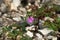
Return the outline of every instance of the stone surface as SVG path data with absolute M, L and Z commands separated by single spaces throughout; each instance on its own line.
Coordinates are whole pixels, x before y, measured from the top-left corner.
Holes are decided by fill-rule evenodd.
M 22 7 L 20 3 L 22 1 L 20 0 L 13 0 L 11 4 L 9 4 L 9 8 L 11 5 L 11 7 L 10 11 L 8 11 L 6 7 L 8 4 L 6 5 L 3 3 L 1 4 L 0 11 L 1 9 L 0 14 L 0 34 L 2 30 L 3 25 L 4 26 L 7 26 L 12 24 L 15 23 L 19 23 L 17 22 L 22 23 L 24 22 L 23 18 L 25 18 L 27 14 L 27 10 L 29 12 L 31 12 L 32 9 L 28 7 L 30 6 L 35 3 L 31 3 L 35 1 L 36 2 L 35 5 L 39 7 L 37 8 L 41 8 L 43 4 L 40 4 L 40 2 L 43 3 L 50 1 L 51 0 L 40 0 L 42 1 L 38 0 L 32 0 L 34 1 L 30 0 L 29 2 L 27 6 L 26 5 L 27 8 Z M 26 27 L 26 31 L 27 31 L 24 36 L 26 35 L 30 37 L 33 37 L 33 32 L 28 31 L 31 30 L 35 31 L 35 26 L 33 24 L 32 26 L 28 26 Z M 53 30 L 50 30 L 46 28 L 42 29 L 38 29 L 39 33 L 40 32 L 45 36 L 49 34 L 51 32 L 53 32 Z M 32 40 L 44 40 L 43 36 L 41 34 L 37 33 L 36 32 L 36 37 Z M 47 21 L 45 20 L 50 20 L 52 23 L 54 20 L 54 19 L 49 17 L 45 17 L 46 18 L 43 20 Z M 56 0 L 53 2 L 57 5 L 60 5 L 60 0 Z M 42 26 L 44 22 L 45 21 L 41 20 L 39 22 L 39 26 L 41 26 L 42 28 Z M 50 37 L 54 40 L 57 40 L 57 37 L 54 37 L 48 36 L 49 39 Z M 5 3 L 11 3 L 10 2 L 10 0 L 6 0 Z M 59 18 L 60 16 L 60 14 L 56 14 L 58 15 Z M 16 28 L 13 27 L 13 29 L 17 29 Z M 16 7 L 20 6 L 19 7 L 19 8 Z M 51 6 L 48 7 L 51 8 Z M 19 30 L 19 29 L 16 30 L 20 31 Z M 18 35 L 18 37 L 17 40 L 19 37 Z M 8 12 L 6 12 L 7 10 Z M 6 1 L 7 1 L 8 2 L 6 2 Z M 19 10 L 18 11 L 18 9 L 19 9 Z M 13 10 L 15 11 L 12 11 Z M 8 40 L 9 40 L 9 39 L 8 38 Z
M 33 37 L 33 33 L 29 31 L 27 31 L 26 35 L 30 36 L 28 37 Z
M 51 32 L 53 32 L 53 30 L 50 30 L 46 28 L 45 28 L 41 30 L 37 30 L 40 31 L 43 35 L 47 35 Z
M 17 8 L 21 3 L 21 0 L 13 0 L 12 4 L 13 3 Z
M 26 27 L 26 31 L 31 30 L 35 30 L 35 26 L 34 25 Z
M 13 20 L 19 22 L 17 21 L 21 21 L 21 18 L 20 17 L 17 17 L 13 18 Z
M 54 4 L 59 5 L 60 5 L 60 0 L 52 0 Z
M 38 33 L 36 33 L 36 35 L 38 39 L 38 40 L 42 40 L 43 39 L 42 35 L 41 35 Z
M 53 39 L 51 40 L 57 40 L 57 37 L 53 37 Z
M 25 17 L 26 17 L 27 11 L 25 8 L 21 7 L 18 9 L 22 12 L 20 12 L 20 16 Z
M 60 14 L 57 14 L 59 18 L 60 18 Z
M 4 19 L 0 18 L 0 27 L 3 26 L 3 20 Z
M 0 12 L 0 17 L 2 14 L 2 12 Z
M 6 6 L 3 2 L 1 5 L 1 8 L 0 8 L 2 12 L 5 12 L 6 10 Z

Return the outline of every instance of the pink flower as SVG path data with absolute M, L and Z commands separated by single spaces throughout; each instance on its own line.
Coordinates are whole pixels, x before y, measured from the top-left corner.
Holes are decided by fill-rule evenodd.
M 29 24 L 33 23 L 34 19 L 31 15 L 30 17 L 27 18 L 27 23 Z

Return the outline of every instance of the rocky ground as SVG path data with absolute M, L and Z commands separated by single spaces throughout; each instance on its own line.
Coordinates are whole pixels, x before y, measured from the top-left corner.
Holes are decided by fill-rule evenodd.
M 15 7 L 16 5 L 15 6 L 12 6 L 12 8 L 9 11 L 4 3 L 1 4 L 1 6 L 0 6 L 0 33 L 1 32 L 3 27 L 11 25 L 15 23 L 24 22 L 24 20 L 22 20 L 22 16 L 24 18 L 27 16 L 27 11 L 31 11 L 32 9 L 29 8 L 29 7 L 31 5 L 29 2 L 28 5 L 24 7 L 22 7 L 21 3 L 20 5 L 16 10 L 16 7 Z M 51 30 L 47 30 L 47 28 L 45 28 L 41 30 L 37 30 L 42 33 L 44 36 L 47 36 L 50 32 L 55 32 L 53 30 L 51 31 Z M 37 37 L 32 40 L 44 40 L 44 39 L 41 34 L 38 33 L 36 33 L 36 35 Z M 37 0 L 35 4 L 39 8 L 42 7 L 43 4 L 39 4 L 41 2 L 38 0 L 38 1 Z M 50 36 L 46 37 L 47 39 L 46 40 L 48 40 L 49 38 L 54 40 L 57 40 L 57 37 L 55 37 L 50 35 Z M 26 34 L 31 37 L 33 36 L 33 33 L 29 31 L 26 32 L 24 35 Z M 34 27 L 33 25 L 32 27 L 26 27 L 26 30 L 28 30 L 28 29 L 32 29 L 32 27 Z M 47 0 L 46 0 L 45 1 L 43 0 L 43 2 L 42 3 L 47 2 Z M 59 3 L 55 3 L 57 4 L 60 5 Z M 17 2 L 18 5 L 19 3 Z M 60 17 L 57 13 L 58 16 Z M 12 3 L 12 5 L 14 4 Z M 34 6 L 32 5 L 32 6 Z M 31 1 L 31 0 L 30 1 Z M 49 0 L 50 1 L 50 0 Z M 33 3 L 32 3 L 33 4 Z M 34 29 L 33 30 L 34 30 Z M 0 40 L 1 40 L 1 39 Z

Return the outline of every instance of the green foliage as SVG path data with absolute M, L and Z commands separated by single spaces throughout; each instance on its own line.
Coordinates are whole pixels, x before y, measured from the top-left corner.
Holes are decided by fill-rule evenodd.
M 53 5 L 53 9 L 57 11 L 60 11 L 60 5 Z
M 45 9 L 43 5 L 42 7 L 37 10 L 35 14 L 36 16 L 37 17 L 44 16 L 43 12 L 44 12 Z
M 33 39 L 27 36 L 24 37 L 24 35 L 22 39 L 21 37 L 21 40 L 31 40 Z
M 6 26 L 2 29 L 4 33 L 5 32 L 12 30 L 11 29 L 13 28 Z
M 57 18 L 56 19 L 55 23 L 58 28 L 60 28 L 60 18 L 59 17 Z
M 60 17 L 59 19 L 56 15 L 57 15 L 56 13 L 55 16 L 54 16 L 53 12 L 58 11 L 60 11 L 60 6 L 59 5 L 55 5 L 49 2 L 45 3 L 42 7 L 37 10 L 33 12 L 30 12 L 29 14 L 37 18 L 40 17 L 44 18 L 43 17 L 43 16 L 46 17 L 53 17 L 53 20 L 54 18 L 55 22 L 46 21 L 44 26 L 48 26 L 49 29 L 53 29 L 54 31 L 58 30 L 59 27 L 60 29 Z M 51 8 L 48 7 L 51 6 Z M 35 14 L 37 16 L 34 16 Z M 33 13 L 34 15 L 32 15 Z
M 3 33 L 7 33 L 8 31 L 8 35 L 6 36 L 14 38 L 13 37 L 15 38 L 17 35 L 23 35 L 23 34 L 25 31 L 24 32 L 25 28 L 20 26 L 21 25 L 16 24 L 12 24 L 14 25 L 7 26 L 3 28 Z M 16 29 L 12 29 L 12 27 L 18 27 Z
M 20 25 L 22 29 L 22 31 L 27 31 L 25 29 L 27 28 L 25 28 L 28 24 L 25 22 L 21 23 Z
M 59 30 L 57 29 L 60 28 L 60 18 L 56 18 L 54 22 L 51 22 L 47 20 L 44 24 L 46 24 L 43 26 L 48 26 L 48 28 L 54 30 L 55 31 Z
M 54 31 L 58 30 L 57 26 L 53 23 L 49 23 L 51 24 L 49 25 L 51 29 L 55 30 Z

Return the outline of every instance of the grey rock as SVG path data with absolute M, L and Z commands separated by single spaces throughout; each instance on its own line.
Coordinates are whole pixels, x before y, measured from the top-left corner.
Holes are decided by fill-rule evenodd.
M 3 0 L 0 0 L 0 4 L 4 3 L 3 2 Z
M 1 24 L 3 24 L 3 20 L 4 19 L 0 18 L 0 27 L 4 25 Z
M 0 21 L 2 21 L 2 18 L 0 18 Z
M 53 3 L 57 5 L 60 5 L 60 0 L 52 0 Z
M 21 4 L 21 0 L 13 0 L 13 4 L 17 7 Z
M 0 12 L 0 17 L 2 14 L 2 12 Z
M 6 6 L 3 2 L 1 5 L 1 10 L 2 12 L 6 12 Z
M 43 26 L 44 21 L 43 20 L 39 20 L 39 27 L 37 28 L 41 29 L 45 28 Z
M 57 15 L 60 19 L 60 14 L 58 14 Z
M 2 15 L 5 17 L 7 17 L 9 15 L 6 13 Z
M 51 39 L 52 40 L 53 36 L 48 36 L 47 38 L 48 40 Z
M 26 17 L 27 11 L 25 8 L 21 7 L 18 9 L 22 12 L 20 12 L 20 16 L 25 17 Z
M 3 22 L 0 22 L 0 27 L 4 26 L 3 25 Z
M 12 19 L 6 18 L 4 19 L 3 20 L 3 26 L 7 26 L 13 24 L 14 23 Z
M 52 0 L 42 0 L 41 4 L 42 3 L 50 2 Z
M 48 28 L 45 28 L 37 31 L 41 32 L 41 33 L 46 36 L 50 33 L 55 31 L 52 30 L 49 30 Z
M 41 34 L 37 33 L 36 34 L 37 38 L 35 39 L 40 40 L 44 39 L 43 38 Z
M 22 20 L 21 19 L 20 17 L 19 17 L 14 17 L 13 20 L 17 22 Z
M 11 17 L 20 17 L 21 15 L 20 14 L 22 13 L 12 12 L 11 15 Z

